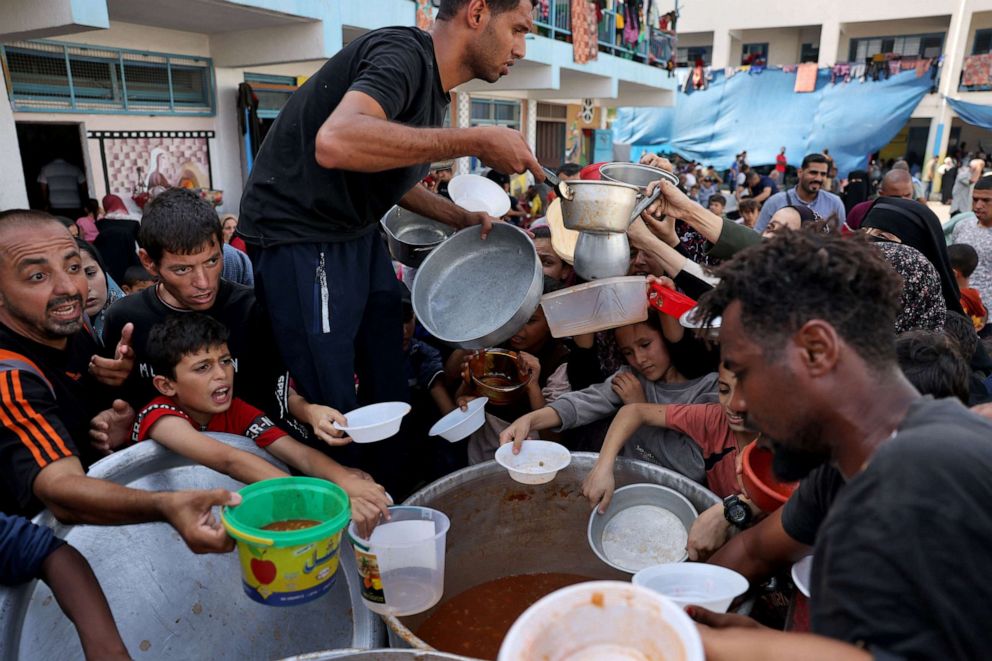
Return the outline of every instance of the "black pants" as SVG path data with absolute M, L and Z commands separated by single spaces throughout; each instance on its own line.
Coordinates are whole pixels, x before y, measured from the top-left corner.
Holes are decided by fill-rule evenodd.
M 379 233 L 372 232 L 363 237 L 346 242 L 315 244 L 290 244 L 261 249 L 256 264 L 256 292 L 268 312 L 279 349 L 300 394 L 309 401 L 334 407 L 345 414 L 358 406 L 385 401 L 409 401 L 402 348 L 402 312 L 400 284 Z M 389 440 L 371 444 L 350 444 L 340 448 L 320 447 L 341 463 L 367 471 L 398 501 L 405 496 L 418 477 L 410 472 L 410 448 L 403 431 Z

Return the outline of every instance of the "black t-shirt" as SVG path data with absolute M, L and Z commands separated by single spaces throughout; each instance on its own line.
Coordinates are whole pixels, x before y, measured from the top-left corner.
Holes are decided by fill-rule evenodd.
M 61 350 L 33 342 L 0 323 L 0 465 L 0 506 L 4 513 L 32 516 L 44 507 L 33 495 L 33 482 L 42 469 L 60 459 L 85 453 L 81 458 L 85 464 L 96 458 L 88 442 L 89 421 L 98 412 L 109 407 L 111 401 L 109 391 L 88 374 L 88 362 L 98 350 L 97 341 L 85 330 L 69 338 L 66 349 Z
M 289 414 L 287 403 L 289 380 L 288 373 L 278 352 L 269 320 L 258 305 L 253 289 L 221 279 L 215 304 L 204 313 L 222 323 L 229 332 L 228 345 L 236 371 L 234 386 L 237 396 L 287 425 L 287 431 L 303 433 L 301 428 Z M 104 341 L 108 351 L 114 351 L 125 323 L 134 323 L 132 343 L 135 354 L 135 366 L 123 387 L 124 397 L 137 411 L 160 394 L 153 386 L 154 373 L 147 361 L 147 343 L 152 327 L 171 315 L 189 313 L 164 304 L 158 294 L 158 287 L 154 286 L 115 302 L 107 312 L 104 330 Z
M 877 449 L 866 469 L 844 485 L 838 471 L 822 469 L 807 478 L 782 512 L 786 532 L 807 544 L 815 536 L 815 554 L 811 585 L 811 618 L 813 632 L 865 646 L 870 650 L 910 659 L 980 659 L 992 648 L 992 582 L 988 578 L 992 531 L 992 423 L 967 411 L 958 401 L 923 398 L 913 404 L 894 437 Z
M 271 245 L 279 243 L 341 241 L 353 239 L 371 230 L 382 216 L 429 172 L 429 163 L 373 173 L 326 169 L 317 164 L 315 140 L 319 129 L 349 90 L 363 92 L 377 101 L 390 121 L 416 127 L 441 127 L 450 99 L 441 86 L 431 35 L 411 27 L 393 27 L 373 31 L 355 40 L 332 58 L 291 97 L 263 141 L 242 196 L 239 233 L 247 242 Z

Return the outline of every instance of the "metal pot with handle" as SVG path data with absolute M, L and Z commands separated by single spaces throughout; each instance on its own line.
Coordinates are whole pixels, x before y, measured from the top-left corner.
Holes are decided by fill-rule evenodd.
M 380 221 L 386 235 L 388 248 L 393 259 L 411 268 L 418 268 L 426 258 L 428 254 L 444 241 L 455 233 L 455 229 L 440 222 L 412 212 L 395 205 Z
M 641 190 L 636 186 L 628 184 L 608 181 L 580 181 L 567 182 L 571 198 L 562 198 L 562 212 L 564 225 L 567 229 L 593 233 L 625 233 L 632 222 L 660 196 L 661 191 L 658 187 L 651 195 L 641 196 Z

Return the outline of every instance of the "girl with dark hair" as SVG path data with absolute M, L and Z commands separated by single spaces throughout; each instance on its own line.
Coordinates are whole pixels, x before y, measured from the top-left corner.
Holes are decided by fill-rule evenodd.
M 88 292 L 84 305 L 85 311 L 90 320 L 91 327 L 97 341 L 102 344 L 102 334 L 105 321 L 106 311 L 115 301 L 126 296 L 123 291 L 105 269 L 103 260 L 98 250 L 92 245 L 77 237 L 76 242 L 80 250 L 82 265 L 88 284 Z

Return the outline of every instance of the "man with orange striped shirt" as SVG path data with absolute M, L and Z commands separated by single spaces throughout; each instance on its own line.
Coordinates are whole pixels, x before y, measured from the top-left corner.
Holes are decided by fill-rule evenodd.
M 66 228 L 54 217 L 40 212 L 15 210 L 0 213 L 0 459 L 0 507 L 5 513 L 32 515 L 45 506 L 63 523 L 122 524 L 161 521 L 170 523 L 194 552 L 228 551 L 234 544 L 210 514 L 213 506 L 238 503 L 240 497 L 225 490 L 169 492 L 140 491 L 86 476 L 74 440 L 86 441 L 89 420 L 100 407 L 102 383 L 118 383 L 117 373 L 130 371 L 129 350 L 123 340 L 114 358 L 93 358 L 97 348 L 86 326 L 83 307 L 87 285 L 76 244 Z

